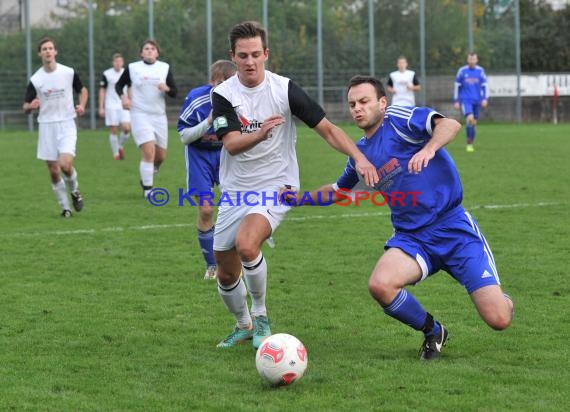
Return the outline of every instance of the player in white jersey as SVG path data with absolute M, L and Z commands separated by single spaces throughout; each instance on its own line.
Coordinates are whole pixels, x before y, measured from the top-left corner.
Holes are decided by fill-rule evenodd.
M 130 111 L 123 109 L 121 100 L 115 89 L 115 85 L 122 74 L 124 70 L 124 60 L 121 54 L 115 53 L 112 57 L 112 67 L 104 71 L 101 76 L 99 92 L 99 116 L 105 119 L 105 125 L 110 128 L 110 134 L 109 139 L 113 155 L 115 160 L 124 160 L 124 144 L 128 138 L 130 131 Z M 120 126 L 121 132 L 120 137 L 118 134 Z
M 408 69 L 408 63 L 406 57 L 400 55 L 397 60 L 397 64 L 398 70 L 390 73 L 387 83 L 387 89 L 392 95 L 391 105 L 410 106 L 415 106 L 415 95 L 414 93 L 421 90 L 421 86 L 414 71 Z
M 52 188 L 58 202 L 62 209 L 61 216 L 67 218 L 72 216 L 68 194 L 69 191 L 74 209 L 78 212 L 83 209 L 83 200 L 79 190 L 76 170 L 72 164 L 76 153 L 77 129 L 75 121 L 76 115 L 84 116 L 88 93 L 74 69 L 56 62 L 57 50 L 54 40 L 50 38 L 42 38 L 38 44 L 38 54 L 42 61 L 42 67 L 38 69 L 30 79 L 26 92 L 23 107 L 24 112 L 28 114 L 38 109 L 39 136 L 38 141 L 37 158 L 46 161 L 52 183 Z M 79 104 L 74 104 L 74 91 L 79 94 Z
M 223 144 L 220 167 L 220 188 L 226 202 L 220 200 L 214 238 L 214 248 L 218 270 L 218 293 L 237 323 L 232 333 L 219 343 L 218 347 L 227 348 L 252 338 L 254 347 L 258 347 L 265 338 L 271 334 L 266 304 L 267 264 L 261 250 L 262 244 L 278 226 L 290 208 L 280 204 L 277 197 L 279 188 L 285 185 L 299 188 L 299 174 L 295 146 L 297 136 L 293 116 L 297 117 L 323 137 L 330 146 L 343 153 L 355 158 L 355 167 L 369 185 L 377 184 L 378 178 L 376 171 L 346 134 L 326 118 L 323 109 L 296 84 L 289 79 L 267 71 L 264 66 L 269 54 L 266 42 L 266 32 L 258 22 L 244 22 L 233 27 L 230 33 L 231 56 L 237 67 L 237 74 L 217 86 L 212 94 L 214 129 Z M 247 305 L 248 290 L 252 301 L 251 312 Z
M 121 96 L 123 108 L 130 110 L 133 139 L 141 151 L 141 161 L 139 165 L 140 181 L 143 191 L 143 195 L 146 199 L 153 187 L 154 177 L 166 157 L 168 138 L 168 126 L 166 112 L 165 96 L 176 97 L 177 89 L 170 65 L 158 59 L 160 53 L 158 44 L 153 40 L 146 40 L 142 45 L 140 51 L 141 60 L 129 64 L 119 79 L 115 87 L 116 92 Z M 124 92 L 125 85 L 129 87 L 129 93 Z

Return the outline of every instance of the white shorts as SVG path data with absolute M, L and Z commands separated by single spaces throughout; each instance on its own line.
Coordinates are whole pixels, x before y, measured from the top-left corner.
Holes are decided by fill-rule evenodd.
M 69 154 L 75 157 L 77 136 L 77 129 L 75 119 L 68 120 L 57 122 L 39 123 L 39 133 L 37 151 L 37 158 L 41 160 L 52 161 L 57 161 L 61 154 Z
M 105 126 L 118 126 L 124 123 L 130 123 L 130 111 L 122 109 L 117 109 L 105 110 Z
M 264 197 L 262 195 L 263 191 L 257 191 L 257 196 L 252 195 L 253 191 L 248 191 L 247 201 L 238 197 L 239 193 L 228 196 L 233 200 L 230 202 L 224 202 L 220 197 L 215 228 L 213 250 L 222 251 L 231 250 L 235 245 L 235 241 L 239 227 L 245 216 L 256 213 L 264 216 L 268 220 L 273 233 L 291 209 L 292 208 L 274 201 L 278 197 L 274 195 L 280 189 L 264 190 L 268 195 Z
M 135 113 L 131 112 L 131 129 L 134 140 L 138 147 L 147 142 L 155 142 L 156 145 L 164 149 L 167 149 L 168 139 L 168 126 L 166 114 L 157 115 L 153 115 L 145 113 Z

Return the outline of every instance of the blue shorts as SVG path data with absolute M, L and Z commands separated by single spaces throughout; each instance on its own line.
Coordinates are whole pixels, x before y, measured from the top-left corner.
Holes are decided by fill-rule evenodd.
M 464 116 L 466 117 L 471 114 L 473 114 L 474 118 L 477 119 L 479 118 L 480 108 L 481 108 L 480 103 L 463 102 L 462 104 L 461 102 L 461 106 Z
M 386 242 L 385 249 L 394 248 L 399 248 L 416 260 L 422 269 L 422 277 L 420 281 L 440 270 L 446 271 L 462 285 L 464 286 L 469 294 L 485 286 L 492 285 L 500 285 L 500 282 L 493 256 L 488 244 L 473 217 L 460 206 L 437 222 L 415 232 L 397 232 Z
M 219 185 L 220 150 L 201 150 L 186 144 L 185 151 L 187 174 L 187 191 L 194 189 L 194 193 L 205 192 L 210 192 L 215 185 Z

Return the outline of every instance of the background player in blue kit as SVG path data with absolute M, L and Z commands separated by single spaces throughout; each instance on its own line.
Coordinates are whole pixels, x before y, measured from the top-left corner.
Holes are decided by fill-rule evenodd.
M 177 129 L 181 139 L 185 145 L 185 152 L 187 176 L 187 187 L 189 191 L 193 189 L 195 193 L 210 192 L 214 185 L 219 184 L 219 174 L 220 152 L 223 144 L 217 137 L 212 127 L 212 114 L 211 93 L 213 88 L 236 73 L 235 64 L 228 60 L 218 60 L 210 66 L 210 79 L 209 83 L 190 90 L 183 104 L 178 121 Z M 203 279 L 215 279 L 217 271 L 213 248 L 214 229 L 213 216 L 214 207 L 207 202 L 200 202 L 196 195 L 198 208 L 197 228 L 198 234 L 198 241 L 206 263 L 206 271 Z
M 424 333 L 424 342 L 420 350 L 420 360 L 437 359 L 448 338 L 448 330 L 429 314 L 406 288 L 443 269 L 465 287 L 483 320 L 493 329 L 500 330 L 507 328 L 512 321 L 513 301 L 503 294 L 492 253 L 474 218 L 462 206 L 462 189 L 457 170 L 451 157 L 443 147 L 454 139 L 460 129 L 460 124 L 426 107 L 411 107 L 387 106 L 384 88 L 380 80 L 367 76 L 355 76 L 350 80 L 348 88 L 348 101 L 351 114 L 355 122 L 366 134 L 356 145 L 377 169 L 380 180 L 373 189 L 363 184 L 361 176 L 356 172 L 353 159 L 349 159 L 343 173 L 336 183 L 323 186 L 309 194 L 314 203 L 321 199 L 341 200 L 337 189 L 361 190 L 380 191 L 387 193 L 416 192 L 416 196 L 393 202 L 389 201 L 392 222 L 395 232 L 385 245 L 385 252 L 378 261 L 369 280 L 369 292 L 383 308 L 386 314 L 415 329 Z M 282 189 L 282 194 L 291 204 L 299 203 L 299 197 Z
M 477 65 L 478 61 L 478 57 L 476 53 L 469 53 L 467 59 L 468 64 L 460 68 L 456 77 L 454 91 L 454 105 L 457 110 L 461 107 L 462 112 L 466 119 L 466 127 L 467 145 L 466 149 L 469 153 L 474 151 L 473 143 L 475 138 L 477 119 L 479 118 L 480 108 L 486 108 L 488 104 L 488 94 L 487 81 L 484 69 Z

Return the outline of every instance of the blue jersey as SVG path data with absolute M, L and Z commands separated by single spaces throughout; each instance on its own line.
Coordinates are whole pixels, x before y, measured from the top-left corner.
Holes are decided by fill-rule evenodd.
M 211 97 L 212 85 L 208 84 L 190 90 L 183 104 L 177 124 L 177 131 L 179 132 L 184 129 L 195 126 L 207 119 L 212 109 Z M 203 137 L 189 144 L 199 149 L 210 150 L 221 150 L 222 142 L 218 140 L 211 125 Z
M 466 65 L 459 69 L 456 77 L 454 91 L 454 101 L 457 102 L 473 104 L 478 104 L 483 100 L 487 100 L 488 96 L 487 81 L 484 69 L 478 65 L 473 68 Z
M 387 200 L 386 205 L 390 207 L 392 224 L 397 231 L 414 231 L 427 226 L 445 217 L 462 204 L 462 189 L 458 172 L 452 159 L 444 148 L 439 149 L 428 165 L 418 174 L 408 173 L 408 162 L 431 138 L 435 117 L 445 117 L 428 107 L 413 107 L 389 106 L 381 126 L 371 138 L 363 137 L 357 142 L 357 146 L 371 163 L 376 167 L 380 180 L 374 189 L 366 186 L 356 169 L 354 160 L 350 157 L 344 171 L 333 187 L 351 190 L 353 194 L 357 191 L 363 190 L 381 192 Z

